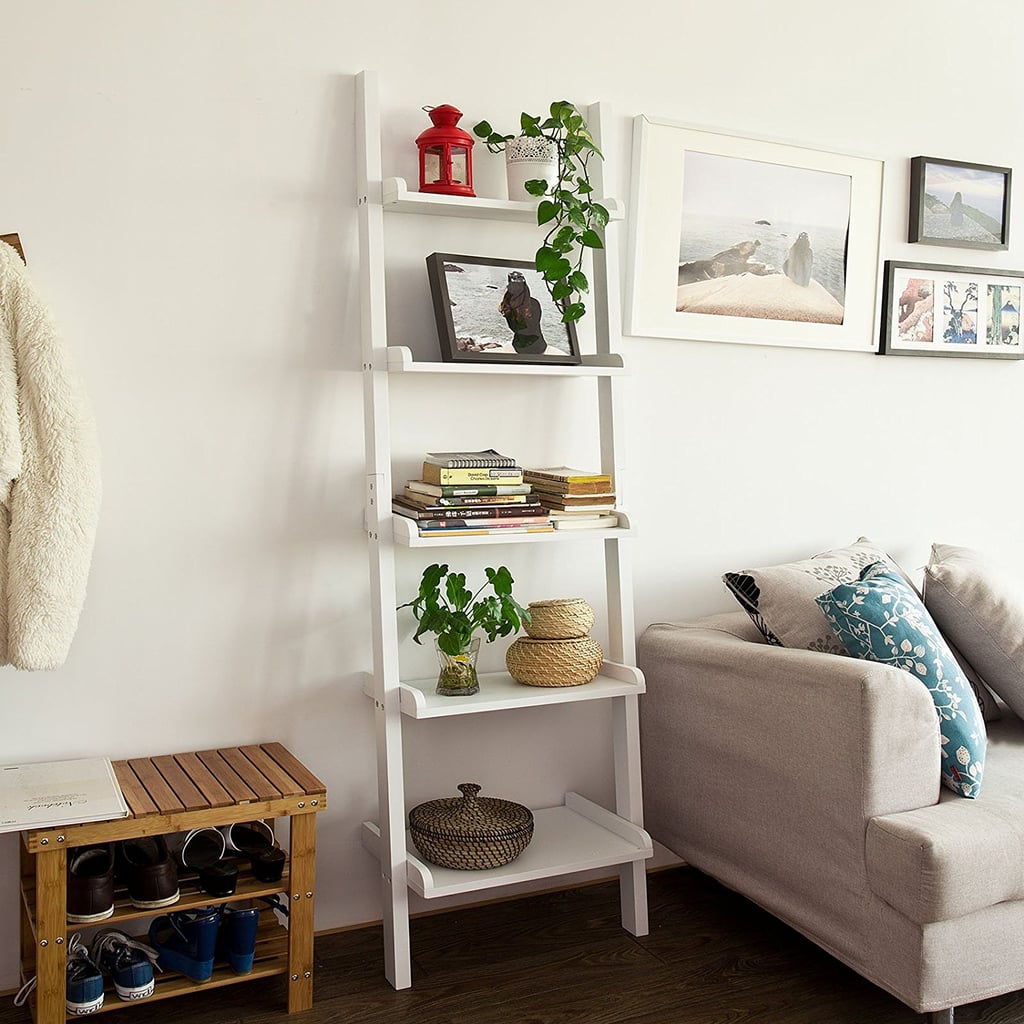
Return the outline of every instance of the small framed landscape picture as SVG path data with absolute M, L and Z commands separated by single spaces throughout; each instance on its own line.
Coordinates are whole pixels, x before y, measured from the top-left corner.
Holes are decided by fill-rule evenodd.
M 1011 175 L 1011 168 L 919 156 L 911 160 L 910 208 L 908 241 L 986 250 L 1004 250 L 1008 249 Z
M 1020 313 L 1024 284 L 1024 272 L 886 261 L 884 275 L 880 354 L 957 356 L 1024 359 L 1020 335 Z
M 443 361 L 521 364 L 553 364 L 576 365 L 581 363 L 575 325 L 562 323 L 562 311 L 551 297 L 543 277 L 531 262 L 438 253 L 432 253 L 426 260 Z

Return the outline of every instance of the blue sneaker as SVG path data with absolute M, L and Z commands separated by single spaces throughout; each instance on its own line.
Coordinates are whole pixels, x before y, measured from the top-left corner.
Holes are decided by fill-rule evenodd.
M 66 972 L 66 1012 L 70 1017 L 90 1014 L 100 1009 L 104 1002 L 104 984 L 102 974 L 90 957 L 88 949 L 78 933 L 74 933 L 68 941 Z M 37 977 L 33 976 L 23 985 L 14 998 L 14 1006 L 24 1006 L 37 985 Z
M 149 937 L 151 945 L 158 951 L 158 963 L 169 970 L 176 971 L 198 982 L 209 980 L 212 975 L 220 916 L 219 910 L 215 907 L 177 912 L 156 918 L 150 926 Z
M 66 1013 L 74 1016 L 85 1015 L 95 1012 L 103 1006 L 104 998 L 104 982 L 102 973 L 90 957 L 89 951 L 79 933 L 75 932 L 69 939 L 67 953 L 66 998 Z
M 155 949 L 130 937 L 121 931 L 112 929 L 99 932 L 94 936 L 90 951 L 93 962 L 112 980 L 118 996 L 122 1001 L 134 1001 L 144 999 L 152 995 L 155 989 L 154 967 L 158 954 Z
M 225 905 L 221 910 L 221 920 L 218 946 L 220 955 L 227 960 L 232 970 L 240 975 L 252 972 L 260 911 L 256 908 L 233 908 Z

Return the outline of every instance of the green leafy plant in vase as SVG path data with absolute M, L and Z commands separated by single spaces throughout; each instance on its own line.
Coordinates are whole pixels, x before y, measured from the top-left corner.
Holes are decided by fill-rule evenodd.
M 577 322 L 586 312 L 583 294 L 589 292 L 589 281 L 582 268 L 585 250 L 604 248 L 601 234 L 608 223 L 609 211 L 592 197 L 594 190 L 590 180 L 589 162 L 592 158 L 603 159 L 583 116 L 571 102 L 562 99 L 551 104 L 548 118 L 521 113 L 520 138 L 548 140 L 556 152 L 556 170 L 554 180 L 531 179 L 524 184 L 529 195 L 541 198 L 537 211 L 538 225 L 547 227 L 547 233 L 535 256 L 535 267 L 543 277 L 553 300 L 563 310 L 563 322 Z M 503 150 L 517 137 L 498 133 L 486 120 L 474 125 L 473 132 L 495 153 Z
M 486 633 L 488 642 L 516 633 L 523 623 L 530 623 L 530 614 L 512 596 L 513 578 L 507 567 L 485 568 L 486 580 L 475 593 L 466 588 L 466 574 L 449 570 L 448 564 L 433 564 L 424 570 L 416 597 L 398 607 L 411 609 L 418 623 L 413 639 L 418 644 L 424 634 L 434 634 L 440 665 L 437 693 L 448 696 L 470 695 L 479 691 L 476 663 L 480 640 L 475 634 L 479 631 Z M 489 586 L 492 592 L 484 595 Z

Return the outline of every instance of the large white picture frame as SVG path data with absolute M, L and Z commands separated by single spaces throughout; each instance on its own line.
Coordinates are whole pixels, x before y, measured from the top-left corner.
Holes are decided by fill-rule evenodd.
M 630 272 L 627 276 L 626 333 L 633 336 L 875 352 L 876 303 L 883 168 L 881 160 L 725 133 L 639 115 L 634 120 L 630 247 Z

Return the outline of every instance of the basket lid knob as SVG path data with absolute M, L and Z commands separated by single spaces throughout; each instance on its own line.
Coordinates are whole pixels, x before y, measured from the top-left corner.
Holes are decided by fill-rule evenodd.
M 481 789 L 480 785 L 473 783 L 461 783 L 457 787 L 463 795 L 464 799 L 471 802 L 475 802 L 477 795 Z

